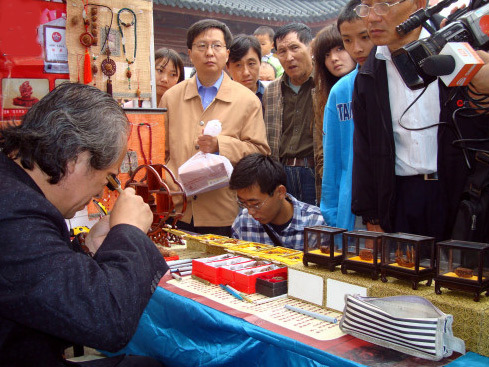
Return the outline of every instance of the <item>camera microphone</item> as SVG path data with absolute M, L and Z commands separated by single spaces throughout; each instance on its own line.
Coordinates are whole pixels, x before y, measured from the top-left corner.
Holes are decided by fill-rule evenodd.
M 439 54 L 430 56 L 425 58 L 421 67 L 426 74 L 434 76 L 439 76 L 446 86 L 451 87 L 467 85 L 484 64 L 483 60 L 479 57 L 472 47 L 468 43 L 460 42 L 451 42 L 446 44 Z
M 399 35 L 403 36 L 420 26 L 429 19 L 435 14 L 439 12 L 444 8 L 456 2 L 458 0 L 443 0 L 434 6 L 427 9 L 422 8 L 413 13 L 407 20 L 397 26 L 396 30 Z
M 443 76 L 451 74 L 455 69 L 456 65 L 455 58 L 450 55 L 433 55 L 424 59 L 422 67 L 423 71 L 427 74 L 433 76 Z

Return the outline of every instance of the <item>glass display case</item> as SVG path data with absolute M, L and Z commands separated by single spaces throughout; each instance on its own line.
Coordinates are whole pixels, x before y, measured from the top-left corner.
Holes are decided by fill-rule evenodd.
M 400 279 L 405 279 L 412 282 L 412 289 L 416 290 L 420 281 L 427 280 L 427 286 L 430 286 L 435 273 L 434 262 L 434 252 L 435 254 L 434 238 L 424 236 L 401 233 L 395 233 L 391 234 L 384 234 L 382 238 L 381 278 L 382 282 L 387 282 L 387 276 L 391 276 Z
M 364 273 L 370 273 L 373 280 L 377 280 L 380 272 L 380 260 L 382 248 L 382 237 L 384 233 L 361 230 L 357 230 L 343 233 L 343 259 L 341 267 L 342 274 L 347 274 L 347 270 L 352 270 Z
M 489 284 L 489 244 L 454 240 L 450 240 L 437 243 L 437 259 L 435 283 L 435 294 L 442 294 L 440 287 L 474 293 L 474 301 L 478 302 L 480 298 L 480 293 L 485 291 L 488 296 Z
M 341 234 L 346 231 L 346 229 L 324 226 L 316 226 L 312 227 L 304 227 L 304 239 L 305 237 L 304 249 L 303 264 L 307 267 L 309 262 L 327 266 L 330 271 L 334 271 L 336 266 L 340 264 L 343 260 Z

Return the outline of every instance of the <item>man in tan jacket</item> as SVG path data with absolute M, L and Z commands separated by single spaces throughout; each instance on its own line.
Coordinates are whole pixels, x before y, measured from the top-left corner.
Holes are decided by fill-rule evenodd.
M 159 107 L 167 108 L 166 125 L 166 158 L 168 167 L 175 173 L 181 165 L 199 151 L 225 156 L 234 164 L 243 157 L 251 153 L 271 154 L 268 146 L 260 101 L 249 89 L 231 80 L 223 71 L 228 59 L 232 36 L 227 26 L 222 22 L 210 19 L 195 22 L 187 32 L 188 54 L 196 70 L 195 76 L 176 85 L 164 94 Z M 239 212 L 235 194 L 228 187 L 188 197 L 187 211 L 177 226 L 181 229 L 201 233 L 210 233 L 231 236 L 231 225 Z M 203 129 L 209 120 L 219 120 L 222 125 L 222 133 L 216 137 L 203 135 Z

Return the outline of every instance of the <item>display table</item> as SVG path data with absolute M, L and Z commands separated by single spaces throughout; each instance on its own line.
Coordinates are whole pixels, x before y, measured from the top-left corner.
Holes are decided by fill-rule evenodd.
M 444 288 L 441 295 L 435 294 L 434 285 L 426 286 L 426 281 L 420 282 L 417 290 L 412 290 L 410 282 L 389 278 L 387 283 L 377 280 L 372 280 L 368 274 L 360 274 L 353 272 L 342 274 L 338 267 L 336 271 L 331 272 L 323 267 L 312 264 L 307 267 L 301 264 L 290 266 L 290 268 L 323 277 L 324 287 L 327 291 L 328 278 L 366 288 L 366 295 L 372 297 L 384 297 L 404 295 L 414 295 L 421 296 L 427 299 L 444 312 L 453 315 L 454 319 L 452 327 L 454 335 L 465 341 L 466 349 L 485 356 L 489 356 L 489 297 L 481 296 L 480 302 L 473 302 L 473 294 L 456 291 L 450 291 Z M 323 304 L 327 303 L 325 290 L 325 298 Z
M 340 335 L 331 340 L 319 340 L 270 322 L 258 316 L 216 301 L 201 294 L 194 294 L 174 285 L 174 280 L 167 282 L 167 278 L 161 281 L 142 316 L 138 329 L 131 341 L 120 353 L 148 355 L 172 366 L 354 366 L 372 365 L 393 366 L 410 366 L 414 365 L 433 366 L 444 366 L 457 356 L 437 362 L 423 360 L 372 344 L 347 335 Z M 324 323 L 324 327 L 333 327 L 332 324 Z
M 489 359 L 473 353 L 462 356 L 456 355 L 438 362 L 429 361 L 413 357 L 357 339 L 348 335 L 340 335 L 330 340 L 319 340 L 306 334 L 310 331 L 297 332 L 267 318 L 251 309 L 247 309 L 245 303 L 235 307 L 228 302 L 220 302 L 221 296 L 215 297 L 213 288 L 219 287 L 211 285 L 208 291 L 192 291 L 192 287 L 185 287 L 180 284 L 193 280 L 186 278 L 180 283 L 167 276 L 161 281 L 142 316 L 137 331 L 128 345 L 118 353 L 146 355 L 151 356 L 171 366 L 360 366 L 412 366 L 479 365 L 474 363 L 488 363 Z M 474 309 L 486 303 L 474 303 L 470 297 L 461 299 L 460 303 L 450 301 L 451 297 L 444 295 L 438 296 L 431 292 L 431 287 L 421 286 L 418 291 L 413 291 L 408 284 L 396 281 L 384 283 L 353 273 L 345 275 L 338 270 L 334 272 L 313 265 L 308 267 L 299 264 L 291 268 L 323 276 L 325 280 L 332 278 L 367 287 L 370 296 L 385 296 L 415 293 L 431 300 L 432 295 L 439 302 L 448 302 L 441 309 L 448 313 L 447 307 L 453 307 L 455 322 L 458 317 L 462 302 L 466 305 L 462 313 L 471 316 Z M 223 249 L 213 248 L 200 244 L 189 242 L 186 250 L 180 253 L 181 258 L 210 256 L 223 253 Z M 482 349 L 487 331 L 483 331 L 489 318 L 485 317 L 478 320 L 479 328 L 473 329 L 474 339 Z M 274 318 L 288 319 L 291 315 L 280 315 L 275 311 Z M 231 297 L 223 291 L 222 299 Z M 324 328 L 335 328 L 330 324 L 325 323 Z M 482 306 L 479 312 L 484 314 L 486 307 Z M 466 316 L 457 324 L 467 322 Z

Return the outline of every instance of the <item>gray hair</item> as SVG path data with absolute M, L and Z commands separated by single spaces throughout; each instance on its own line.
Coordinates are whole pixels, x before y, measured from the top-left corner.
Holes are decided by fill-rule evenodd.
M 24 116 L 21 124 L 17 126 L 10 124 L 0 131 L 0 149 L 15 159 L 19 158 L 22 165 L 25 169 L 32 170 L 36 164 L 50 177 L 49 182 L 56 185 L 66 173 L 67 163 L 77 158 L 78 154 L 85 152 L 90 152 L 90 165 L 92 169 L 101 170 L 112 166 L 120 157 L 126 148 L 129 129 L 129 124 L 125 113 L 115 100 L 106 93 L 94 87 L 77 83 L 62 83 L 33 106 Z

